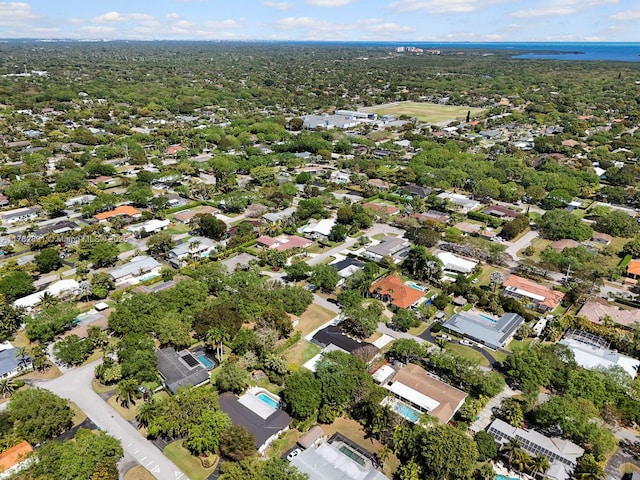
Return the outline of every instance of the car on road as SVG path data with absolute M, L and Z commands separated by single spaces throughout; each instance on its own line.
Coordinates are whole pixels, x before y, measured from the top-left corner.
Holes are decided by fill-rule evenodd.
M 458 342 L 462 345 L 469 346 L 474 346 L 474 344 L 467 340 L 463 339 Z
M 287 455 L 287 460 L 290 461 L 292 460 L 300 454 L 302 450 L 299 448 L 297 448 L 293 450 Z

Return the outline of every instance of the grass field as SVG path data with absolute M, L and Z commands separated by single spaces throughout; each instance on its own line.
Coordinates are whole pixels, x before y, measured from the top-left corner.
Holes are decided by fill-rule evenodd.
M 296 329 L 302 331 L 302 336 L 306 335 L 330 320 L 336 316 L 337 314 L 316 304 L 311 304 L 307 310 L 300 316 L 300 319 Z
M 163 453 L 172 461 L 192 480 L 204 480 L 210 476 L 213 472 L 214 468 L 204 469 L 199 459 L 191 455 L 189 451 L 182 446 L 183 440 L 179 440 L 170 444 L 165 448 Z
M 147 470 L 139 465 L 134 467 L 127 471 L 124 477 L 124 480 L 155 480 L 155 476 L 154 476 Z
M 445 349 L 449 352 L 464 358 L 466 358 L 482 366 L 489 366 L 488 360 L 479 352 L 463 345 L 458 344 L 450 342 L 446 345 Z
M 361 110 L 367 112 L 372 112 L 381 115 L 393 115 L 398 117 L 404 115 L 429 123 L 439 123 L 456 120 L 464 120 L 469 110 L 472 118 L 482 112 L 484 109 L 462 106 L 442 105 L 436 104 L 412 102 L 398 102 L 393 103 L 363 108 Z

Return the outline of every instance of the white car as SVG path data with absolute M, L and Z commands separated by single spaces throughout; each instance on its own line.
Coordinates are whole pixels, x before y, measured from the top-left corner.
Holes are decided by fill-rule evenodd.
M 290 461 L 294 459 L 296 457 L 301 453 L 301 449 L 299 448 L 297 448 L 293 450 L 287 455 L 287 460 Z
M 451 341 L 452 339 L 451 337 L 445 334 L 441 335 L 440 338 L 442 338 L 442 339 L 447 341 Z
M 473 346 L 475 345 L 471 342 L 463 339 L 464 340 L 460 340 L 460 344 L 468 346 Z

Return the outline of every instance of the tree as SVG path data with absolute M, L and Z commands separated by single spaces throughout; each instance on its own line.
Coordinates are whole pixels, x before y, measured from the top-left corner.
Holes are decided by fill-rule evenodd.
M 35 256 L 34 260 L 38 268 L 41 273 L 48 273 L 55 270 L 59 269 L 62 265 L 62 261 L 58 253 L 55 249 L 51 248 L 46 248 L 41 250 L 39 254 Z
M 481 462 L 497 458 L 498 454 L 498 444 L 492 435 L 485 431 L 480 431 L 475 434 L 474 440 L 475 439 L 478 451 L 478 461 L 482 461 Z
M 0 394 L 3 398 L 7 398 L 11 396 L 17 388 L 16 383 L 11 379 L 5 379 L 0 379 Z
M 255 442 L 255 436 L 242 425 L 232 425 L 222 433 L 219 441 L 220 447 L 220 453 L 225 457 L 235 461 L 241 461 L 245 458 L 255 455 L 256 451 Z
M 91 289 L 91 293 L 94 297 L 99 299 L 103 299 L 107 297 L 109 291 L 115 289 L 115 283 L 112 277 L 108 273 L 104 272 L 97 272 L 92 276 L 90 281 Z
M 43 309 L 36 313 L 25 318 L 25 334 L 29 340 L 44 343 L 50 342 L 57 335 L 69 328 L 79 313 L 74 304 L 70 303 L 59 303 Z
M 298 281 L 306 279 L 312 269 L 307 263 L 303 262 L 296 262 L 286 266 L 284 268 L 287 274 L 287 278 L 292 281 Z
M 46 197 L 43 197 L 38 200 L 40 204 L 52 218 L 55 217 L 60 216 L 67 207 L 65 203 L 59 194 L 53 194 Z
M 285 388 L 282 394 L 288 410 L 294 418 L 301 420 L 305 420 L 317 414 L 321 403 L 321 384 L 315 377 L 313 373 L 305 369 L 301 369 L 287 377 Z
M 184 445 L 195 455 L 201 455 L 208 452 L 213 453 L 218 452 L 220 439 L 224 432 L 232 426 L 231 420 L 227 414 L 217 409 L 213 409 L 201 413 L 198 422 L 189 428 L 189 436 Z
M 421 323 L 415 311 L 407 309 L 400 309 L 395 312 L 392 318 L 393 323 L 400 331 L 405 332 L 414 327 L 418 327 Z
M 374 302 L 365 308 L 361 306 L 357 306 L 346 309 L 343 309 L 343 319 L 341 323 L 343 328 L 353 335 L 359 338 L 366 338 L 372 335 L 377 329 L 383 309 L 381 302 Z
M 574 477 L 579 480 L 603 480 L 606 476 L 602 467 L 596 460 L 592 454 L 587 453 L 578 459 L 578 462 L 574 473 Z
M 17 270 L 3 275 L 0 279 L 0 293 L 4 296 L 6 303 L 11 303 L 17 299 L 29 295 L 35 291 L 32 276 L 23 270 Z
M 640 258 L 640 237 L 634 238 L 636 239 L 631 240 L 624 245 L 621 252 L 623 256 L 629 255 L 634 258 Z
M 579 218 L 566 210 L 552 210 L 545 213 L 542 218 L 538 221 L 538 227 L 542 236 L 550 240 L 571 239 L 578 241 L 584 241 L 591 238 L 593 232 L 590 226 L 585 223 Z
M 248 457 L 239 462 L 224 462 L 220 468 L 222 475 L 218 478 L 221 480 L 307 480 L 308 476 L 286 461 L 278 457 L 271 458 L 265 461 L 255 457 Z
M 164 232 L 159 232 L 149 237 L 146 244 L 149 252 L 150 253 L 155 256 L 163 256 L 167 254 L 171 249 L 175 247 L 175 242 L 172 238 L 171 234 Z
M 311 283 L 319 287 L 326 292 L 332 292 L 336 287 L 340 279 L 340 277 L 336 269 L 329 265 L 321 264 L 314 267 L 309 279 Z
M 73 169 L 66 170 L 60 173 L 56 174 L 55 178 L 56 188 L 56 192 L 67 192 L 73 190 L 80 190 L 86 186 L 86 173 L 81 169 L 75 168 Z
M 328 238 L 330 241 L 337 242 L 343 242 L 348 235 L 349 231 L 347 227 L 341 224 L 337 223 L 331 228 Z
M 501 419 L 515 427 L 521 427 L 524 417 L 522 406 L 520 402 L 512 398 L 506 398 L 502 403 L 498 409 L 495 413 L 496 417 Z
M 22 325 L 24 318 L 24 309 L 12 305 L 6 300 L 4 295 L 0 294 L 0 342 L 3 342 L 13 337 L 17 329 Z
M 31 389 L 15 392 L 12 397 L 7 408 L 7 412 L 10 420 L 14 426 L 15 433 L 34 445 L 39 444 L 60 434 L 72 426 L 73 413 L 65 400 L 48 391 L 41 388 L 31 388 Z
M 100 268 L 109 266 L 115 264 L 118 258 L 119 251 L 116 244 L 108 241 L 102 241 L 94 242 L 90 239 L 85 241 L 81 241 L 76 248 L 79 256 L 81 260 L 88 260 L 93 264 L 94 268 Z
M 392 358 L 400 360 L 404 363 L 418 361 L 427 356 L 427 350 L 426 346 L 412 339 L 406 339 L 400 338 L 394 342 L 389 350 L 388 355 Z
M 225 238 L 227 231 L 227 226 L 225 222 L 217 218 L 211 214 L 206 213 L 196 215 L 192 221 L 195 228 L 201 235 L 216 240 L 221 240 Z
M 86 339 L 82 339 L 76 335 L 72 334 L 57 342 L 54 346 L 54 353 L 57 359 L 69 366 L 74 366 L 79 365 L 87 359 L 93 350 L 93 344 Z
M 138 388 L 139 384 L 137 380 L 133 379 L 122 379 L 118 384 L 116 390 L 116 397 L 119 401 L 122 407 L 129 408 L 130 404 L 134 402 L 138 395 Z
M 422 281 L 429 281 L 437 284 L 442 276 L 442 262 L 436 257 L 427 252 L 425 248 L 421 246 L 412 247 L 402 265 L 403 269 L 415 278 Z
M 595 223 L 594 228 L 597 231 L 608 234 L 615 237 L 631 237 L 639 231 L 640 227 L 635 218 L 619 210 L 614 210 L 598 218 Z
M 538 473 L 545 473 L 550 467 L 550 463 L 548 457 L 544 455 L 537 455 L 532 458 L 531 465 L 532 475 L 535 479 Z
M 219 370 L 216 380 L 216 386 L 220 392 L 226 392 L 241 393 L 246 387 L 248 383 L 248 374 L 238 363 L 226 362 Z

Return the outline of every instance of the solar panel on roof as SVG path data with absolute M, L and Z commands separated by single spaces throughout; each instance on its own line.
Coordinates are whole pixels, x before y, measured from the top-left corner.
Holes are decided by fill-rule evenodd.
M 182 359 L 188 366 L 192 368 L 198 365 L 200 363 L 190 354 L 186 354 L 180 358 L 182 358 Z

